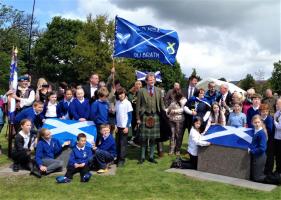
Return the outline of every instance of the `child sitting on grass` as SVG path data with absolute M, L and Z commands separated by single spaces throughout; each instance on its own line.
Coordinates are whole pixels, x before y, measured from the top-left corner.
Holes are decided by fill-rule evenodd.
M 93 148 L 95 152 L 94 159 L 93 158 L 94 167 L 98 169 L 97 173 L 104 173 L 108 171 L 108 164 L 115 160 L 116 154 L 116 148 L 115 141 L 112 135 L 111 133 L 110 135 L 110 125 L 106 124 L 104 126 L 104 124 L 100 126 L 100 131 L 102 136 L 100 144 L 96 147 L 95 145 Z
M 42 174 L 46 174 L 47 175 L 53 172 L 60 170 L 62 170 L 63 166 L 63 161 L 61 160 L 56 160 L 55 157 L 56 157 L 62 152 L 62 148 L 70 144 L 70 141 L 66 141 L 61 145 L 57 139 L 53 138 L 52 139 L 51 133 L 48 129 L 44 128 L 41 128 L 39 132 L 39 140 L 36 149 L 35 158 L 36 166 L 32 169 L 31 174 L 35 175 L 36 177 L 41 178 Z
M 32 166 L 31 161 L 31 151 L 34 150 L 34 144 L 36 136 L 36 131 L 31 131 L 32 125 L 31 121 L 28 119 L 24 119 L 20 122 L 21 128 L 21 129 L 17 135 L 15 137 L 15 144 L 12 153 L 12 158 L 14 162 L 13 167 L 13 171 L 15 172 L 19 171 L 20 167 L 22 167 L 26 169 L 31 170 Z
M 89 171 L 89 164 L 92 158 L 92 150 L 90 147 L 86 146 L 86 135 L 83 133 L 79 133 L 77 137 L 77 142 L 76 146 L 72 149 L 67 167 L 67 171 L 64 177 L 57 177 L 57 182 L 60 183 L 65 183 L 70 182 L 73 177 L 74 174 L 78 172 L 80 173 L 80 181 L 83 182 L 87 182 L 90 180 L 91 174 Z

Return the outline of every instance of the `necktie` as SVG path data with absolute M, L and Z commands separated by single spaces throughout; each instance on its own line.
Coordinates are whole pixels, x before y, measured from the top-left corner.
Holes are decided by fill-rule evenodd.
M 150 86 L 149 91 L 150 96 L 153 96 L 152 87 L 151 88 Z
M 193 95 L 192 96 L 193 92 L 193 87 L 190 87 L 190 90 L 188 98 L 190 99 Z

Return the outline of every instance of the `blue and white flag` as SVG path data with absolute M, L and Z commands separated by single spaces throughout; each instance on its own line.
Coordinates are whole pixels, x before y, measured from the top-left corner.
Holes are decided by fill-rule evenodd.
M 147 72 L 144 72 L 136 70 L 135 72 L 136 74 L 137 80 L 144 81 L 147 74 Z M 162 82 L 161 72 L 159 71 L 158 71 L 154 73 L 156 78 L 157 83 L 158 82 Z
M 228 126 L 212 125 L 208 130 L 204 136 L 202 138 L 203 140 L 211 142 L 213 144 L 229 147 L 239 148 L 244 149 L 248 149 L 248 147 L 251 143 L 254 132 L 255 131 L 251 128 L 238 127 L 238 128 L 230 126 Z
M 17 55 L 18 51 L 17 48 L 13 48 L 12 55 L 11 63 L 10 68 L 10 74 L 9 85 L 9 89 L 14 91 L 15 92 L 16 92 L 18 83 L 18 77 L 17 70 L 18 72 L 17 65 Z M 8 113 L 8 117 L 9 123 L 13 123 L 15 118 L 16 102 L 17 101 L 13 98 L 10 98 L 8 102 L 8 109 L 9 107 Z
M 86 135 L 87 139 L 87 145 L 91 147 L 93 142 L 96 140 L 97 135 L 96 131 L 96 127 L 92 121 L 87 121 L 81 122 L 74 120 L 65 120 L 54 118 L 48 118 L 44 123 L 43 128 L 46 128 L 50 130 L 53 138 L 55 138 L 59 140 L 62 145 L 65 141 L 71 140 L 71 144 L 75 144 L 77 140 L 77 136 L 79 133 L 83 133 Z
M 176 56 L 179 45 L 179 41 L 177 32 L 173 30 L 166 30 L 162 29 L 149 25 L 142 26 L 138 26 L 124 19 L 120 18 L 116 16 L 115 36 L 114 51 L 113 57 L 124 57 L 138 59 L 154 59 L 158 60 L 163 63 L 173 65 L 176 60 Z

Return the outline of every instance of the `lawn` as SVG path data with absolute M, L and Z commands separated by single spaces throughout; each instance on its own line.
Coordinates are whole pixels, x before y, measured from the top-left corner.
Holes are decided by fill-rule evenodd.
M 146 162 L 141 166 L 136 164 L 137 162 L 138 149 L 133 147 L 129 147 L 129 152 L 127 161 L 125 167 L 117 169 L 117 174 L 114 176 L 93 176 L 89 183 L 80 183 L 77 175 L 71 183 L 58 185 L 55 181 L 55 176 L 50 176 L 39 179 L 32 176 L 16 176 L 0 177 L 0 199 L 37 199 L 35 200 L 44 199 L 69 199 L 102 199 L 106 200 L 111 199 L 167 199 L 171 200 L 182 199 L 191 199 L 195 200 L 200 199 L 224 199 L 240 199 L 275 199 L 273 200 L 281 199 L 281 186 L 271 192 L 262 192 L 223 184 L 214 182 L 200 181 L 186 177 L 180 174 L 166 173 L 165 170 L 169 168 L 171 161 L 176 157 L 169 157 L 166 153 L 165 158 L 157 159 L 159 163 L 157 165 Z M 4 136 L 6 131 L 2 130 L 0 137 L 0 142 L 4 149 L 4 154 L 0 156 L 0 166 L 12 162 L 6 157 L 7 142 Z M 186 147 L 186 140 L 182 147 Z M 167 149 L 168 142 L 164 145 Z

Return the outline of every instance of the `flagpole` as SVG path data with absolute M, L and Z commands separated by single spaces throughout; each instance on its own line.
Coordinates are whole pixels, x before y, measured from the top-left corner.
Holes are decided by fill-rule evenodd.
M 15 98 L 11 97 L 11 93 L 8 97 L 8 157 L 11 157 L 12 149 L 12 141 L 14 134 L 14 122 L 16 106 L 16 102 Z M 17 78 L 18 80 L 17 71 L 17 55 L 18 51 L 16 46 L 16 48 L 13 47 L 12 54 L 11 67 L 10 72 L 9 89 L 13 91 L 15 94 L 17 87 Z
M 31 42 L 32 34 L 33 20 L 34 12 L 35 4 L 35 0 L 33 2 L 33 8 L 32 10 L 31 21 L 29 35 L 29 40 L 28 55 L 28 73 L 30 76 L 31 61 Z

